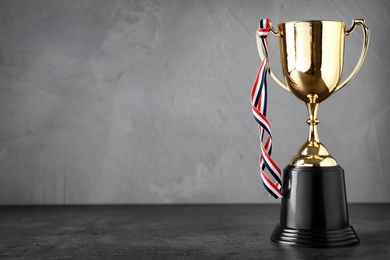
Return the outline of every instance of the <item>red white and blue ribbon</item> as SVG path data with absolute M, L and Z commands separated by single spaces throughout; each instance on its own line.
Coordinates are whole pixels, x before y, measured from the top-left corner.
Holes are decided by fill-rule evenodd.
M 277 199 L 282 197 L 281 172 L 279 168 L 271 157 L 272 149 L 272 137 L 270 123 L 266 117 L 267 109 L 267 84 L 268 56 L 268 46 L 267 35 L 270 30 L 270 19 L 261 19 L 258 31 L 258 35 L 260 38 L 262 45 L 262 51 L 264 55 L 264 59 L 262 61 L 259 69 L 252 89 L 251 96 L 252 109 L 254 117 L 258 125 L 260 140 L 261 153 L 259 157 L 260 172 L 263 185 L 270 195 Z M 273 180 L 266 174 L 265 170 L 267 170 L 272 176 L 274 180 Z

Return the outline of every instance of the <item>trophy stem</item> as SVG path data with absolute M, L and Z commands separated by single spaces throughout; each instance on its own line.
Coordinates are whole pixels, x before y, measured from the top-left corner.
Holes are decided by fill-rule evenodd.
M 309 118 L 306 122 L 307 122 L 309 126 L 309 130 L 308 137 L 306 141 L 300 148 L 297 153 L 290 161 L 290 165 L 295 166 L 303 166 L 307 167 L 320 166 L 334 166 L 338 165 L 336 159 L 330 154 L 328 150 L 321 142 L 319 138 L 317 127 L 320 121 L 317 119 L 318 109 L 320 104 L 321 103 L 317 102 L 318 96 L 317 94 L 308 94 L 307 97 L 309 99 L 309 103 L 306 104 L 308 110 Z
M 309 125 L 309 130 L 308 141 L 311 142 L 320 143 L 320 140 L 318 135 L 317 126 L 320 122 L 317 117 L 318 110 L 320 103 L 317 103 L 316 100 L 319 96 L 316 94 L 309 94 L 308 97 L 310 101 L 310 103 L 306 103 L 309 115 L 309 120 L 308 118 L 307 122 Z

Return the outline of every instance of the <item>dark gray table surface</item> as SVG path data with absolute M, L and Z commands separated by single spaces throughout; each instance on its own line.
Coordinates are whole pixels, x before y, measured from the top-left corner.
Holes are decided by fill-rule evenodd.
M 256 205 L 135 205 L 101 206 L 36 206 L 0 207 L 0 258 L 41 259 L 315 259 L 319 258 L 340 259 L 390 259 L 390 204 L 349 204 L 349 217 L 361 240 L 360 245 L 351 247 L 324 249 L 288 247 L 271 244 L 269 237 L 278 221 L 279 213 L 279 205 L 254 204 Z

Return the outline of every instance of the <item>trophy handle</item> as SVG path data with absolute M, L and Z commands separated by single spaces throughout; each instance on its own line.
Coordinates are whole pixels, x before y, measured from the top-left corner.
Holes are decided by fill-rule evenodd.
M 335 92 L 339 90 L 347 84 L 357 73 L 361 67 L 367 53 L 369 42 L 370 31 L 366 24 L 364 19 L 355 19 L 354 18 L 353 23 L 351 28 L 345 32 L 346 37 L 347 36 L 353 32 L 357 25 L 359 25 L 362 27 L 364 39 L 363 40 L 362 52 L 356 66 L 355 67 L 349 76 L 341 83 L 336 87 L 334 92 Z
M 277 83 L 283 88 L 289 92 L 291 92 L 287 86 L 280 80 L 272 70 L 269 65 L 268 65 L 267 69 L 271 76 L 275 81 Z M 256 33 L 256 39 L 258 51 L 260 57 L 263 62 L 264 59 L 264 53 L 262 49 L 262 45 L 260 39 L 257 32 Z M 278 37 L 281 34 L 275 30 L 272 26 L 271 21 L 270 24 L 270 29 L 273 34 Z

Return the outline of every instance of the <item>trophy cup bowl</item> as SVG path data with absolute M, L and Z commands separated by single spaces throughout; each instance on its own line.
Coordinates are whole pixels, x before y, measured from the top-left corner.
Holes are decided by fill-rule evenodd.
M 271 32 L 279 38 L 281 62 L 285 85 L 268 66 L 268 71 L 277 83 L 305 103 L 308 110 L 309 118 L 307 122 L 309 126 L 309 133 L 307 139 L 290 161 L 288 166 L 284 169 L 282 190 L 283 194 L 280 218 L 280 222 L 275 229 L 270 239 L 277 244 L 308 247 L 334 247 L 354 245 L 359 243 L 359 239 L 354 230 L 349 224 L 345 187 L 344 172 L 335 159 L 321 142 L 318 135 L 317 126 L 319 122 L 317 116 L 319 105 L 337 91 L 346 85 L 356 74 L 360 68 L 366 55 L 369 41 L 369 30 L 363 19 L 354 19 L 351 28 L 347 30 L 345 22 L 316 20 L 312 21 L 299 21 L 287 22 L 278 24 L 278 32 L 270 25 Z M 359 24 L 363 30 L 363 45 L 361 54 L 356 66 L 345 80 L 341 82 L 343 67 L 345 37 L 352 33 Z M 259 48 L 261 59 L 265 58 Z M 261 49 L 258 36 L 258 47 Z

